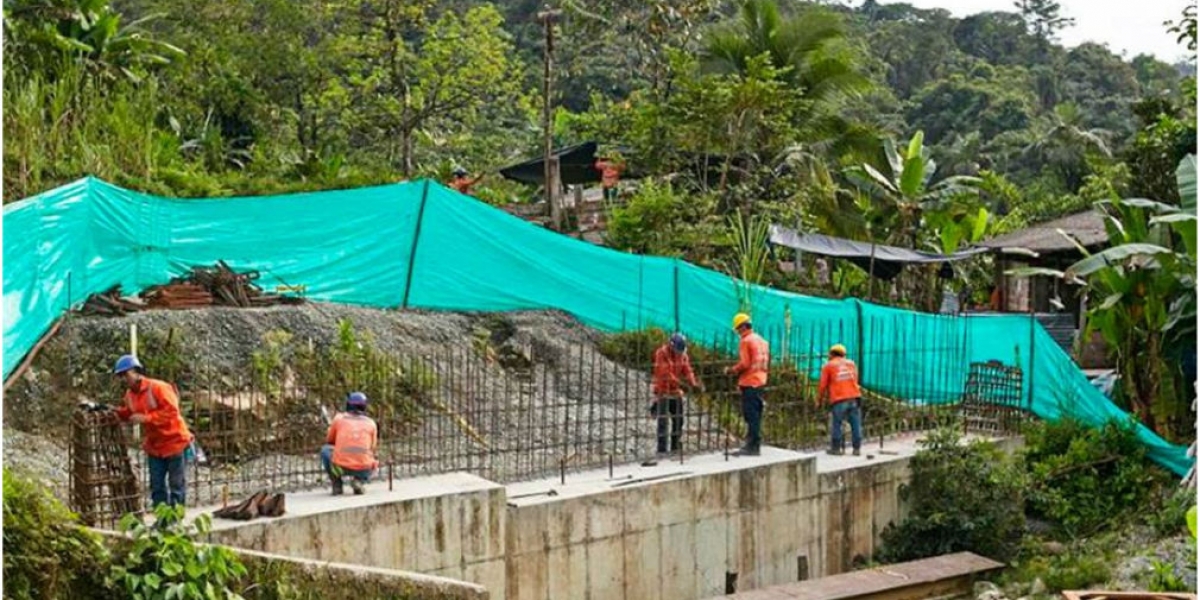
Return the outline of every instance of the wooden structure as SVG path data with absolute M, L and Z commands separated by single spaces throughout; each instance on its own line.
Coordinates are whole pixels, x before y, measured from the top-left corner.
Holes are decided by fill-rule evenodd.
M 1088 591 L 1063 591 L 1062 596 L 1067 600 L 1196 600 L 1198 595 L 1190 593 L 1131 592 L 1115 592 L 1090 590 Z
M 990 249 L 996 256 L 996 273 L 995 282 L 1000 291 L 1001 312 L 1070 312 L 1078 318 L 1081 304 L 1080 287 L 1070 285 L 1055 278 L 1043 276 L 1028 278 L 1018 278 L 1007 275 L 1007 271 L 1023 267 L 1042 267 L 1062 270 L 1084 257 L 1075 242 L 1091 251 L 1100 249 L 1108 243 L 1103 214 L 1093 209 L 1035 225 L 981 242 L 977 245 Z M 1051 300 L 1061 299 L 1063 309 L 1058 311 Z
M 1003 569 L 1004 564 L 967 552 L 963 552 L 920 560 L 884 566 L 784 585 L 770 587 L 724 596 L 727 600 L 908 600 L 965 595 L 970 593 L 975 579 L 982 575 Z
M 1011 270 L 1028 267 L 1063 270 L 1084 257 L 1079 245 L 1092 252 L 1107 246 L 1108 237 L 1103 214 L 1094 209 L 1038 224 L 981 242 L 980 246 L 990 249 L 996 258 L 994 283 L 998 291 L 999 311 L 1006 312 L 1034 313 L 1059 344 L 1069 352 L 1075 349 L 1077 331 L 1082 328 L 1087 299 L 1084 294 L 1084 288 L 1050 276 L 1014 277 L 1007 274 Z M 1089 359 L 1080 361 L 1083 367 L 1105 367 L 1105 353 L 1103 347 L 1094 347 L 1095 341 L 1090 339 L 1081 352 Z

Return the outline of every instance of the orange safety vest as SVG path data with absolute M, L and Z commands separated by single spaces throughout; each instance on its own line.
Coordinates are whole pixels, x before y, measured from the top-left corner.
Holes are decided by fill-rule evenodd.
M 147 455 L 158 458 L 171 458 L 185 451 L 192 441 L 193 437 L 180 412 L 178 396 L 173 386 L 167 382 L 143 377 L 138 390 L 127 390 L 125 396 L 125 404 L 116 410 L 119 419 L 127 420 L 134 414 L 146 414 L 150 419 L 141 425 L 144 437 L 143 447 Z
M 327 443 L 334 445 L 332 463 L 344 469 L 358 471 L 375 469 L 377 465 L 373 452 L 377 438 L 377 425 L 372 419 L 364 415 L 348 413 L 337 416 L 331 425 L 327 437 Z
M 742 336 L 739 346 L 739 361 L 734 370 L 739 374 L 738 387 L 763 388 L 768 382 L 768 368 L 770 360 L 769 346 L 765 340 L 756 333 L 751 332 Z
M 839 357 L 831 360 L 823 366 L 819 382 L 819 396 L 823 397 L 828 391 L 829 403 L 833 404 L 848 400 L 860 398 L 861 392 L 858 381 L 858 372 L 855 363 L 848 359 Z

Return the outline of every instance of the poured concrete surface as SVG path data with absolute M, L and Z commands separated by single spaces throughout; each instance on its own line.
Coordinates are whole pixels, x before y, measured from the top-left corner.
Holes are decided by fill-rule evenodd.
M 386 481 L 369 483 L 365 495 L 331 496 L 328 489 L 287 494 L 287 514 L 277 518 L 260 518 L 247 522 L 214 519 L 211 541 L 242 548 L 309 559 L 411 571 L 475 582 L 493 590 L 504 588 L 505 493 L 502 486 L 465 473 L 451 474 L 395 481 L 390 492 Z
M 214 520 L 213 541 L 244 548 L 306 558 L 420 572 L 478 583 L 488 588 L 491 598 L 526 599 L 672 599 L 705 598 L 725 593 L 727 581 L 736 578 L 736 592 L 846 572 L 874 555 L 881 531 L 905 513 L 897 491 L 909 479 L 908 462 L 919 448 L 917 436 L 909 436 L 865 443 L 862 456 L 833 456 L 766 448 L 760 457 L 736 457 L 712 454 L 660 462 L 657 466 L 624 465 L 568 474 L 565 486 L 557 477 L 502 486 L 464 473 L 395 481 L 390 493 L 385 482 L 371 483 L 365 495 L 332 497 L 327 490 L 288 494 L 286 516 L 245 522 Z

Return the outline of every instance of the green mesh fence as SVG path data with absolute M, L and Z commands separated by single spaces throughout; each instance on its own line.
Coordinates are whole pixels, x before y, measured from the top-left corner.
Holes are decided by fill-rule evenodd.
M 232 199 L 173 200 L 141 194 L 88 178 L 7 206 L 4 211 L 4 373 L 6 377 L 61 313 L 92 294 L 119 283 L 128 294 L 222 259 L 233 268 L 261 271 L 260 284 L 304 286 L 310 299 L 362 305 L 465 311 L 561 309 L 591 326 L 611 331 L 656 325 L 685 332 L 707 332 L 726 327 L 739 302 L 733 278 L 674 259 L 630 255 L 558 235 L 426 180 L 352 190 Z M 993 315 L 951 319 L 848 300 L 819 299 L 759 287 L 753 289 L 753 318 L 763 326 L 811 328 L 826 334 L 803 337 L 813 348 L 792 350 L 797 354 L 820 352 L 834 342 L 886 351 L 902 358 L 879 368 L 866 367 L 863 384 L 881 393 L 899 395 L 905 389 L 922 389 L 928 403 L 949 403 L 960 398 L 970 362 L 994 360 L 1022 367 L 1029 411 L 1048 421 L 1070 416 L 1093 425 L 1128 417 L 1093 387 L 1069 357 L 1030 316 Z M 1182 476 L 1192 464 L 1183 447 L 1171 445 L 1139 424 L 1139 434 L 1155 460 Z M 963 349 L 961 378 L 933 376 L 948 339 Z

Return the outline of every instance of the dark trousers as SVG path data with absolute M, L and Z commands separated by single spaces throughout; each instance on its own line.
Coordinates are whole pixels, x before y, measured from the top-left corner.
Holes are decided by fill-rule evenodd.
M 654 414 L 657 418 L 657 453 L 664 454 L 681 450 L 681 438 L 684 420 L 683 413 L 683 400 L 678 397 L 662 397 L 655 403 Z M 670 445 L 668 450 L 668 424 L 670 429 Z
M 862 440 L 861 421 L 861 399 L 857 398 L 834 403 L 831 407 L 832 418 L 831 441 L 831 449 L 835 451 L 844 451 L 843 426 L 844 421 L 849 420 L 851 428 L 852 447 L 855 451 L 860 449 Z
M 763 387 L 741 387 L 742 414 L 747 426 L 747 435 L 745 448 L 749 450 L 761 450 L 761 435 L 762 417 L 764 408 Z
M 165 458 L 149 456 L 148 461 L 152 506 L 166 504 L 173 506 L 185 504 L 186 474 L 184 452 L 174 456 Z

